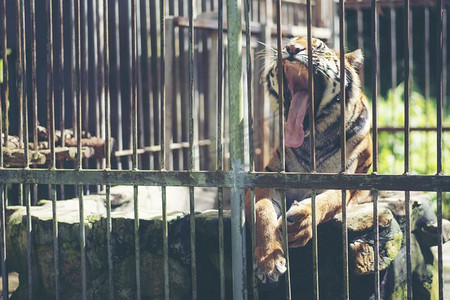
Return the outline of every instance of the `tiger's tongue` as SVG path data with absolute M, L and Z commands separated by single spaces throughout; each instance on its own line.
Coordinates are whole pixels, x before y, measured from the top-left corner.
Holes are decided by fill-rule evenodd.
M 288 147 L 296 148 L 301 146 L 304 140 L 304 136 L 303 121 L 305 117 L 307 111 L 308 105 L 309 91 L 299 91 L 294 94 L 291 100 L 287 121 L 285 125 L 285 145 Z

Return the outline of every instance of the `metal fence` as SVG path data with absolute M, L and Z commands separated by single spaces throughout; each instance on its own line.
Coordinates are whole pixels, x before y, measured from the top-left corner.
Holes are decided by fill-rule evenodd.
M 404 6 L 403 31 L 404 49 L 405 112 L 404 175 L 377 174 L 377 103 L 380 74 L 377 7 L 385 4 L 374 0 L 370 2 L 372 59 L 370 76 L 372 97 L 372 130 L 374 161 L 372 174 L 346 174 L 345 147 L 345 129 L 342 136 L 341 172 L 337 174 L 316 174 L 315 147 L 311 147 L 310 174 L 258 172 L 271 151 L 262 142 L 270 138 L 261 130 L 255 133 L 254 128 L 264 128 L 266 106 L 254 103 L 257 97 L 264 99 L 264 92 L 257 79 L 262 62 L 255 59 L 255 52 L 269 46 L 272 35 L 276 35 L 276 47 L 280 53 L 284 36 L 307 35 L 309 41 L 314 36 L 331 40 L 331 33 L 320 27 L 320 8 L 324 1 L 240 1 L 158 1 L 57 1 L 47 0 L 45 8 L 23 0 L 11 1 L 1 0 L 0 5 L 0 55 L 2 62 L 0 128 L 4 142 L 0 143 L 1 250 L 3 287 L 3 299 L 8 297 L 6 238 L 6 207 L 11 197 L 7 185 L 18 185 L 18 198 L 27 210 L 28 268 L 29 299 L 33 298 L 32 235 L 30 206 L 42 195 L 37 185 L 45 188 L 53 204 L 54 277 L 56 298 L 61 298 L 57 212 L 58 198 L 67 198 L 72 192 L 79 198 L 80 224 L 84 221 L 83 197 L 101 186 L 106 188 L 107 230 L 110 299 L 114 298 L 110 186 L 115 185 L 134 185 L 135 254 L 137 299 L 141 299 L 140 243 L 138 232 L 140 226 L 138 186 L 162 186 L 165 298 L 169 299 L 169 265 L 166 186 L 189 186 L 192 298 L 197 299 L 195 207 L 194 187 L 218 187 L 221 298 L 226 299 L 223 227 L 224 189 L 231 190 L 233 299 L 246 299 L 251 288 L 257 296 L 256 278 L 253 273 L 253 286 L 247 287 L 246 253 L 246 247 L 255 247 L 255 235 L 253 231 L 251 245 L 246 245 L 245 222 L 256 222 L 244 218 L 244 189 L 263 187 L 312 189 L 313 217 L 315 221 L 315 191 L 321 189 L 342 189 L 344 225 L 342 231 L 344 299 L 349 299 L 348 249 L 345 190 L 362 189 L 374 192 L 373 210 L 376 216 L 378 190 L 405 190 L 408 300 L 412 298 L 411 219 L 410 191 L 436 191 L 439 235 L 442 236 L 442 194 L 450 190 L 450 176 L 444 175 L 442 164 L 444 75 L 446 41 L 443 37 L 445 8 L 442 0 L 429 8 L 439 11 L 439 44 L 427 44 L 428 51 L 436 51 L 437 59 L 437 168 L 434 175 L 414 175 L 410 173 L 409 156 L 409 98 L 411 86 L 411 52 L 410 1 L 391 1 Z M 71 127 L 77 153 L 71 165 L 58 159 L 56 126 L 60 130 L 61 147 L 65 146 L 64 130 Z M 10 132 L 17 133 L 19 146 L 23 154 L 23 167 L 7 167 L 3 156 Z M 39 120 L 46 120 L 48 147 L 47 168 L 39 168 L 30 154 L 39 148 Z M 105 141 L 104 157 L 89 161 L 82 141 L 91 130 Z M 356 6 L 363 2 L 340 0 L 338 4 L 340 61 L 344 61 L 346 41 L 345 28 L 345 5 Z M 269 142 L 281 144 L 282 170 L 284 170 L 284 106 L 281 102 Z M 85 226 L 80 226 L 82 287 L 83 300 L 87 298 Z M 444 299 L 441 237 L 438 242 L 439 299 Z M 375 238 L 375 298 L 380 299 L 380 282 L 378 266 L 378 238 Z M 313 264 L 318 270 L 317 227 L 313 226 Z M 18 46 L 15 59 L 7 55 L 8 42 Z M 314 298 L 319 299 L 318 272 L 314 272 Z M 286 275 L 286 298 L 290 298 L 289 266 Z M 213 18 L 197 18 L 209 11 L 215 11 Z M 374 217 L 374 236 L 378 237 L 378 218 Z M 14 68 L 15 89 L 7 72 Z M 47 70 L 45 78 L 36 75 L 39 68 Z M 16 35 L 7 34 L 7 26 L 15 27 Z M 310 110 L 311 129 L 314 130 L 314 111 Z M 36 53 L 46 53 L 46 60 L 38 60 Z M 266 46 L 254 45 L 255 39 L 264 41 Z M 288 254 L 287 239 L 284 235 L 284 251 Z M 286 207 L 282 207 L 282 220 L 286 220 Z M 341 100 L 346 97 L 341 81 Z M 37 16 L 45 17 L 45 22 L 37 21 Z M 18 114 L 10 114 L 10 104 Z M 39 103 L 47 103 L 44 111 Z M 280 95 L 283 81 L 279 79 Z M 308 68 L 311 80 L 313 68 Z M 345 114 L 342 100 L 341 115 Z M 310 102 L 315 103 L 311 91 Z

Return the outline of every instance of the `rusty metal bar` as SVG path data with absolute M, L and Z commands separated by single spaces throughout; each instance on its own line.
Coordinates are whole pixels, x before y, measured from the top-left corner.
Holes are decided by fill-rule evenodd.
M 166 126 L 166 105 L 165 82 L 165 70 L 166 66 L 165 61 L 166 25 L 165 21 L 166 7 L 165 0 L 160 0 L 160 30 L 161 34 L 160 39 L 161 54 L 160 81 L 160 122 L 160 143 L 161 147 L 160 164 L 161 171 L 164 171 L 166 167 L 166 134 L 165 130 Z M 162 208 L 163 230 L 163 240 L 164 272 L 164 285 L 165 299 L 169 300 L 170 293 L 169 274 L 169 255 L 168 234 L 167 211 L 167 203 L 166 186 L 162 186 Z
M 58 169 L 51 172 L 41 169 L 32 169 L 25 171 L 19 168 L 0 169 L 0 183 L 26 183 L 78 185 L 110 185 L 175 186 L 220 187 L 231 188 L 233 184 L 231 172 L 203 171 L 165 171 L 141 170 L 137 173 L 129 170 L 76 170 Z M 450 192 L 450 175 L 437 176 L 431 175 L 388 175 L 382 174 L 378 175 L 368 174 L 329 174 L 325 173 L 315 174 L 290 172 L 286 173 L 276 173 L 254 172 L 247 174 L 237 183 L 237 187 L 242 188 L 258 187 L 279 188 L 327 189 L 366 190 L 374 189 L 400 191 L 408 190 L 413 191 L 437 191 Z
M 372 174 L 376 175 L 378 171 L 378 137 L 377 114 L 378 86 L 379 83 L 378 78 L 379 63 L 378 28 L 378 17 L 376 0 L 372 0 L 371 13 L 372 20 L 371 24 L 372 40 L 371 48 L 372 58 L 372 114 L 372 154 L 373 152 Z M 373 199 L 373 210 L 374 250 L 374 296 L 376 300 L 380 300 L 380 283 L 379 260 L 379 242 L 378 207 L 378 190 L 372 189 Z
M 132 97 L 131 101 L 132 127 L 132 145 L 133 149 L 132 162 L 132 171 L 138 171 L 138 162 L 137 145 L 138 141 L 137 118 L 137 107 L 138 103 L 137 86 L 138 75 L 137 56 L 137 29 L 136 31 L 137 23 L 137 0 L 133 0 L 131 3 L 131 22 L 131 55 L 131 89 Z M 141 283 L 140 260 L 140 247 L 139 230 L 140 226 L 139 213 L 138 185 L 134 185 L 133 193 L 134 197 L 134 226 L 135 248 L 136 294 L 136 299 L 140 300 L 142 296 L 141 293 Z
M 404 31 L 403 35 L 404 41 L 404 62 L 405 66 L 404 75 L 404 119 L 405 117 L 404 126 L 404 170 L 405 174 L 409 173 L 410 166 L 409 161 L 410 161 L 409 150 L 409 128 L 410 124 L 409 117 L 410 85 L 410 51 L 411 47 L 410 40 L 411 42 L 410 33 L 410 5 L 409 0 L 404 0 Z M 411 248 L 411 215 L 410 192 L 405 190 L 405 201 L 406 225 L 405 229 L 406 233 L 406 258 L 407 280 L 407 298 L 408 300 L 412 299 L 412 271 Z

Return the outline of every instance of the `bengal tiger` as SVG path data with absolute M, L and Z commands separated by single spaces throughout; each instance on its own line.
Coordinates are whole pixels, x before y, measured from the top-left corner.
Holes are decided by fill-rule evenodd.
M 361 89 L 358 71 L 364 60 L 361 49 L 345 54 L 345 100 L 340 97 L 340 56 L 338 52 L 329 48 L 322 40 L 312 38 L 312 58 L 314 82 L 315 136 L 316 172 L 335 173 L 341 172 L 340 123 L 340 102 L 345 101 L 346 154 L 347 173 L 367 173 L 372 163 L 372 141 L 370 135 L 370 117 L 368 101 Z M 308 45 L 306 37 L 298 37 L 289 41 L 282 51 L 283 76 L 285 91 L 285 172 L 310 172 L 309 92 L 308 87 Z M 256 238 L 256 246 L 254 255 L 257 277 L 264 283 L 275 283 L 286 270 L 286 261 L 283 250 L 281 235 L 281 194 L 277 189 L 262 188 L 255 190 Z M 312 237 L 312 214 L 310 190 L 300 189 L 287 189 L 286 194 L 286 215 L 289 247 L 303 247 Z M 316 190 L 316 199 L 317 225 L 328 221 L 341 211 L 341 190 Z M 277 74 L 277 54 L 274 50 L 271 61 L 263 75 L 269 95 L 274 101 L 279 101 Z M 280 172 L 280 148 L 278 147 L 265 169 L 269 172 Z M 358 191 L 347 191 L 347 204 L 355 201 L 362 193 Z M 245 201 L 247 219 L 250 219 L 251 198 L 248 191 Z

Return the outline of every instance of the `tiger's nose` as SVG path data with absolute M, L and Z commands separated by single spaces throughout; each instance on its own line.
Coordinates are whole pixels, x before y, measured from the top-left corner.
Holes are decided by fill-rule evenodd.
M 300 48 L 293 44 L 287 44 L 289 45 L 285 45 L 287 46 L 285 47 L 287 51 L 290 55 L 294 55 L 298 54 L 301 50 Z

